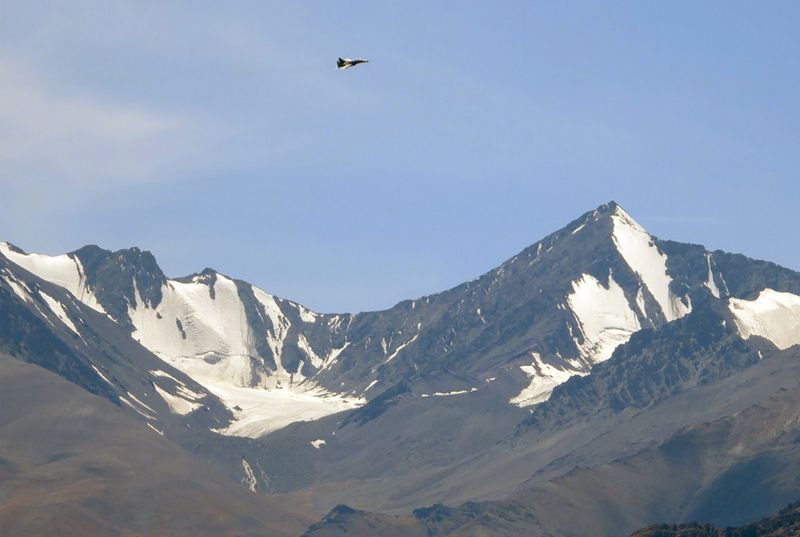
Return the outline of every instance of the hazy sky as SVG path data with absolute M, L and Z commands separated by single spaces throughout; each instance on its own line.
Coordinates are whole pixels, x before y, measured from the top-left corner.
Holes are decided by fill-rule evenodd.
M 388 307 L 399 300 L 441 290 L 482 273 L 593 207 L 614 198 L 654 235 L 739 252 L 800 270 L 800 37 L 800 2 L 464 2 L 111 2 L 0 1 L 0 237 L 31 251 L 61 253 L 91 242 L 113 249 L 135 245 L 152 250 L 169 276 L 181 276 L 209 266 L 321 311 L 353 311 Z M 335 71 L 336 56 L 364 56 L 372 62 L 348 71 Z

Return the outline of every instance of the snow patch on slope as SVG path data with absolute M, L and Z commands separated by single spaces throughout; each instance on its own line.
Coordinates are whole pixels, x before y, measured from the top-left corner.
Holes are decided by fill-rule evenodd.
M 761 336 L 771 341 L 780 349 L 786 349 L 794 345 L 800 345 L 800 296 L 785 292 L 779 292 L 768 288 L 761 291 L 757 299 L 749 300 L 731 298 L 729 302 L 729 308 L 734 317 L 737 328 L 741 336 L 746 339 L 752 336 Z
M 162 302 L 153 309 L 137 298 L 137 308 L 129 307 L 129 314 L 135 329 L 133 336 L 154 353 L 189 376 L 219 398 L 234 415 L 234 421 L 225 428 L 216 430 L 220 434 L 255 438 L 295 422 L 314 420 L 339 411 L 362 406 L 366 400 L 337 395 L 318 387 L 295 371 L 287 371 L 282 361 L 283 349 L 291 324 L 272 295 L 253 287 L 253 295 L 263 308 L 268 328 L 266 342 L 273 355 L 275 371 L 268 370 L 256 347 L 256 336 L 249 323 L 234 280 L 217 273 L 213 286 L 213 299 L 208 281 L 199 279 L 189 282 L 169 281 L 162 289 Z M 191 412 L 198 404 L 190 401 L 200 396 L 179 383 L 177 396 L 159 392 L 173 411 L 181 414 Z M 333 362 L 349 343 L 320 357 L 305 338 L 299 333 L 297 343 L 315 368 L 323 367 Z M 166 376 L 163 372 L 150 371 L 157 376 Z M 306 313 L 306 322 L 311 322 L 311 313 Z
M 435 392 L 431 394 L 421 394 L 420 398 L 435 397 L 445 397 L 458 395 L 462 395 L 478 391 L 477 387 L 473 387 L 469 389 L 458 390 L 447 392 Z
M 160 370 L 150 370 L 149 373 L 154 376 L 166 378 L 173 380 L 174 382 L 178 384 L 182 384 L 180 381 L 170 374 Z
M 583 274 L 580 278 L 572 283 L 573 291 L 566 299 L 577 320 L 583 337 L 583 342 L 576 341 L 581 354 L 593 363 L 603 361 L 609 358 L 617 346 L 628 341 L 633 333 L 641 328 L 638 318 L 628 301 L 623 290 L 614 279 L 612 274 L 609 274 L 607 288 L 591 275 Z
M 47 281 L 65 288 L 82 302 L 93 309 L 102 313 L 106 313 L 97 300 L 93 292 L 87 287 L 83 268 L 78 258 L 68 254 L 53 256 L 41 254 L 27 254 L 16 251 L 6 242 L 0 242 L 0 253 L 14 263 L 31 273 Z
M 572 282 L 572 291 L 567 297 L 566 303 L 573 314 L 582 335 L 582 339 L 572 335 L 581 357 L 592 364 L 607 360 L 618 346 L 627 342 L 633 333 L 641 329 L 639 318 L 632 307 L 636 306 L 644 317 L 644 302 L 640 291 L 637 295 L 634 305 L 630 303 L 622 288 L 615 280 L 612 273 L 609 273 L 607 286 L 603 284 L 590 274 L 584 274 L 578 279 Z M 530 379 L 529 385 L 508 402 L 521 407 L 538 404 L 547 400 L 554 388 L 574 375 L 585 375 L 589 372 L 578 362 L 573 368 L 566 363 L 560 366 L 549 364 L 536 352 L 531 352 L 532 364 L 520 367 Z M 573 329 L 568 325 L 571 335 Z
M 720 294 L 719 290 L 716 284 L 712 270 L 711 261 L 711 254 L 707 253 L 706 255 L 707 265 L 708 269 L 707 280 L 704 284 L 705 287 L 708 288 L 714 297 L 719 298 Z
M 6 272 L 4 278 L 7 283 L 18 297 L 25 302 L 31 302 L 30 292 L 24 282 L 19 281 L 11 274 Z
M 691 312 L 691 305 L 686 305 L 669 290 L 672 280 L 667 273 L 667 256 L 659 251 L 650 235 L 622 209 L 618 207 L 612 216 L 613 226 L 613 240 L 619 252 L 629 266 L 641 279 L 660 307 L 667 321 L 673 321 Z
M 164 436 L 164 431 L 162 430 L 160 430 L 151 424 L 150 423 L 146 423 L 147 426 L 155 432 L 161 436 Z
M 95 365 L 91 364 L 90 364 L 92 368 L 96 373 L 99 376 L 108 384 L 112 387 L 115 387 L 114 383 L 111 382 Z
M 298 346 L 306 355 L 309 359 L 312 365 L 316 368 L 320 368 L 323 364 L 323 360 L 318 356 L 309 343 L 306 338 L 303 334 L 299 334 L 297 342 Z
M 206 394 L 196 392 L 187 387 L 185 384 L 168 373 L 160 370 L 150 370 L 149 373 L 154 376 L 158 377 L 167 378 L 173 381 L 176 385 L 176 389 L 178 396 L 195 401 L 205 398 Z
M 389 355 L 384 362 L 384 364 L 389 362 L 396 358 L 400 352 L 415 341 L 418 337 L 420 333 L 421 329 L 421 323 L 418 323 L 417 328 L 418 332 L 412 338 L 405 342 L 399 345 L 392 354 Z
M 122 402 L 145 418 L 149 420 L 154 420 L 158 419 L 154 416 L 155 412 L 147 405 L 143 403 L 131 393 L 127 392 L 128 397 L 134 400 L 138 404 L 134 404 L 131 400 L 123 396 L 118 397 Z
M 81 337 L 80 333 L 75 325 L 69 317 L 61 302 L 60 302 L 43 291 L 38 292 L 53 313 L 67 326 L 67 328 L 80 337 Z
M 314 312 L 298 304 L 297 307 L 301 320 L 306 323 L 312 323 L 316 322 L 317 318 L 317 314 Z
M 520 366 L 530 379 L 530 383 L 518 395 L 511 399 L 509 403 L 522 407 L 538 404 L 547 400 L 555 387 L 566 381 L 573 375 L 584 375 L 589 374 L 578 370 L 559 368 L 544 362 L 539 354 L 531 351 L 532 363 L 528 366 Z
M 364 390 L 364 394 L 365 393 L 371 389 L 378 383 L 378 379 L 375 379 L 371 381 Z
M 263 307 L 272 327 L 266 337 L 267 344 L 272 352 L 274 360 L 276 364 L 276 376 L 275 383 L 279 384 L 283 382 L 291 382 L 291 373 L 287 372 L 283 366 L 281 358 L 283 350 L 284 343 L 289 331 L 291 324 L 289 320 L 282 312 L 274 296 L 271 295 L 257 288 L 253 287 L 254 295 L 256 299 Z
M 325 369 L 330 366 L 334 364 L 338 361 L 338 356 L 345 350 L 350 346 L 350 342 L 346 340 L 342 347 L 338 348 L 334 348 L 330 350 L 328 354 L 325 358 L 324 363 L 321 369 Z
M 222 400 L 225 405 L 234 413 L 235 419 L 228 427 L 214 431 L 224 435 L 257 438 L 298 421 L 312 421 L 334 413 L 363 406 L 366 402 L 363 398 L 347 397 L 329 392 L 319 387 L 314 387 L 304 390 L 297 388 L 286 388 L 269 390 L 239 387 L 228 384 L 206 385 L 207 388 Z
M 181 282 L 171 280 L 162 287 L 162 300 L 154 309 L 147 305 L 136 290 L 136 307 L 129 307 L 129 316 L 135 329 L 132 336 L 150 350 L 199 382 L 207 378 L 224 381 L 243 386 L 251 385 L 254 374 L 249 357 L 256 355 L 243 304 L 239 298 L 235 282 L 218 274 L 214 286 L 214 299 L 211 295 L 209 284 L 203 281 Z
M 153 384 L 154 388 L 166 403 L 173 414 L 182 415 L 187 415 L 201 406 L 201 403 L 194 402 L 182 397 L 176 396 L 169 393 L 155 384 Z
M 242 465 L 244 473 L 241 483 L 246 486 L 252 492 L 256 492 L 258 483 L 252 468 L 246 459 L 242 459 Z

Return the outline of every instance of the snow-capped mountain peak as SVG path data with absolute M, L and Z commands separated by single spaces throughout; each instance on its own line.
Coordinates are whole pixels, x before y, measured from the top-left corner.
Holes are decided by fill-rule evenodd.
M 671 292 L 672 279 L 667 272 L 667 255 L 659 251 L 653 237 L 621 208 L 617 206 L 612 216 L 613 226 L 613 240 L 620 254 L 624 258 L 628 265 L 640 278 L 644 286 L 652 295 L 660 307 L 665 318 L 669 321 L 682 317 L 692 310 L 690 302 L 686 303 Z
M 0 242 L 0 253 L 14 263 L 45 280 L 65 288 L 85 304 L 95 310 L 104 313 L 105 311 L 88 285 L 85 270 L 79 258 L 74 254 L 66 254 L 54 256 L 39 254 L 28 254 L 19 248 L 7 242 Z
M 707 293 L 716 298 L 735 296 L 736 289 L 728 289 L 724 254 L 656 239 L 617 204 L 612 201 L 589 212 L 480 277 L 442 293 L 400 303 L 385 311 L 335 315 L 318 313 L 211 269 L 180 278 L 166 278 L 151 253 L 135 248 L 113 252 L 92 246 L 59 256 L 28 254 L 6 243 L 0 244 L 0 253 L 24 269 L 69 291 L 79 300 L 124 326 L 136 341 L 222 399 L 235 416 L 235 422 L 218 430 L 231 434 L 257 436 L 291 420 L 317 418 L 339 410 L 360 406 L 386 389 L 411 379 L 442 379 L 425 389 L 435 393 L 468 393 L 484 379 L 510 375 L 510 381 L 496 386 L 518 386 L 507 398 L 521 407 L 545 401 L 554 387 L 573 375 L 587 375 L 593 365 L 606 360 L 641 328 L 657 328 L 691 313 L 693 293 Z M 749 325 L 749 334 L 769 333 Z

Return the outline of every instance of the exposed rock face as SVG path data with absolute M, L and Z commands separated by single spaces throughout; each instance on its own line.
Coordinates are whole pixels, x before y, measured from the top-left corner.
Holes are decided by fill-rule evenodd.
M 799 341 L 800 274 L 769 263 L 654 238 L 613 202 L 589 212 L 480 277 L 441 293 L 400 303 L 385 311 L 350 314 L 321 314 L 210 269 L 178 279 L 165 276 L 150 253 L 136 248 L 111 252 L 92 245 L 62 256 L 31 254 L 0 242 L 0 351 L 45 368 L 112 403 L 156 432 L 210 463 L 252 493 L 295 492 L 321 516 L 336 504 L 346 503 L 308 531 L 314 535 L 362 534 L 372 527 L 404 535 L 613 535 L 650 523 L 693 515 L 712 522 L 747 522 L 797 498 L 791 483 L 799 460 L 787 436 L 795 433 L 791 406 L 775 407 L 794 396 L 800 377 L 791 359 Z M 713 493 L 744 476 L 759 483 L 746 504 L 730 508 L 715 502 Z

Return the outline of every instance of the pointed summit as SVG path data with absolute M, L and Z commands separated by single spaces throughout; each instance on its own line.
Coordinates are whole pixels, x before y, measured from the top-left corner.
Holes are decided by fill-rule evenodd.
M 646 232 L 645 228 L 634 219 L 620 204 L 612 200 L 599 206 L 594 210 L 584 214 L 578 221 L 582 220 L 586 223 L 593 221 L 605 221 L 609 220 L 616 221 L 620 224 L 631 226 L 641 231 Z
M 601 235 L 607 237 L 613 232 L 615 221 L 622 224 L 631 226 L 641 231 L 647 231 L 624 210 L 621 205 L 612 200 L 603 204 L 592 210 L 586 212 L 568 224 L 560 230 L 539 241 L 541 243 L 554 242 L 559 239 L 574 235 L 586 228 L 593 230 L 597 235 L 593 236 L 595 240 L 600 240 Z
M 611 214 L 615 213 L 619 209 L 621 209 L 621 207 L 615 200 L 611 200 L 599 206 L 595 210 L 596 213 L 602 213 Z

